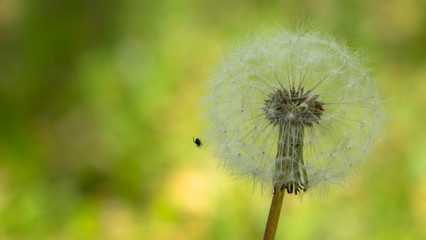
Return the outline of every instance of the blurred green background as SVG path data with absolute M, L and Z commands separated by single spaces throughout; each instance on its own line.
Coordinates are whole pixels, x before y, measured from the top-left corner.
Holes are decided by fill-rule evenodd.
M 346 41 L 350 47 L 363 49 L 369 59 L 369 64 L 379 81 L 390 117 L 386 125 L 386 138 L 377 149 L 370 163 L 366 164 L 345 191 L 330 191 L 324 199 L 286 197 L 276 239 L 426 239 L 426 2 L 421 0 L 324 0 L 281 1 L 167 0 L 150 1 L 124 0 L 0 0 L 0 239 L 262 239 L 271 196 L 254 191 L 249 183 L 234 181 L 216 169 L 208 149 L 195 147 L 191 137 L 202 137 L 198 121 L 197 104 L 203 94 L 202 85 L 208 79 L 210 68 L 219 58 L 222 46 L 237 39 L 261 25 L 277 23 L 290 27 L 304 20 Z

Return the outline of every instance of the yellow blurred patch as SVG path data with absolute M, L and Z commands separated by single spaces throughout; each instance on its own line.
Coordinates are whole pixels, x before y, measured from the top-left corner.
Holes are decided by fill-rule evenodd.
M 168 185 L 166 193 L 169 195 L 168 197 L 173 204 L 179 208 L 189 211 L 195 214 L 204 214 L 210 204 L 210 199 L 208 195 L 208 182 L 206 176 L 200 170 L 194 169 L 182 169 L 176 172 L 170 179 L 168 182 Z

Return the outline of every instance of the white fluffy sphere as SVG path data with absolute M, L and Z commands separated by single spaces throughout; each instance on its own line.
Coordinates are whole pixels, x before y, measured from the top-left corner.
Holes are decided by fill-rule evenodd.
M 202 101 L 208 123 L 205 139 L 214 146 L 215 156 L 230 175 L 252 179 L 255 184 L 288 186 L 294 183 L 291 187 L 286 187 L 288 191 L 300 192 L 319 186 L 325 187 L 342 182 L 351 170 L 365 160 L 375 143 L 375 135 L 382 123 L 384 116 L 379 98 L 368 70 L 362 63 L 358 55 L 329 37 L 324 37 L 320 33 L 301 30 L 293 32 L 279 27 L 267 30 L 259 30 L 244 41 L 229 48 L 213 72 L 213 76 L 207 86 L 208 93 Z

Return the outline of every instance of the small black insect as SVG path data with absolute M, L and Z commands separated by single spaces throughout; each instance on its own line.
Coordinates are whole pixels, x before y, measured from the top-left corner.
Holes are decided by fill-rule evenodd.
M 201 140 L 202 139 L 196 138 L 194 140 L 194 136 L 193 139 L 193 141 L 196 145 L 197 147 L 202 148 L 200 147 L 204 145 L 203 144 Z

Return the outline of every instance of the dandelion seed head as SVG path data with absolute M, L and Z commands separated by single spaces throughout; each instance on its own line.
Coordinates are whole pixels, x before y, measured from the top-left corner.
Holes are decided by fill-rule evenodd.
M 306 30 L 290 31 L 279 27 L 267 30 L 261 30 L 250 36 L 244 41 L 230 47 L 214 70 L 211 80 L 207 84 L 208 93 L 203 100 L 205 115 L 209 123 L 206 129 L 205 139 L 215 146 L 215 157 L 219 160 L 219 164 L 232 176 L 249 179 L 263 187 L 267 185 L 281 186 L 291 193 L 299 193 L 318 186 L 322 189 L 341 184 L 349 173 L 365 160 L 375 144 L 376 135 L 384 118 L 381 100 L 377 94 L 374 82 L 369 75 L 369 71 L 363 64 L 358 54 L 332 39 L 319 33 Z

